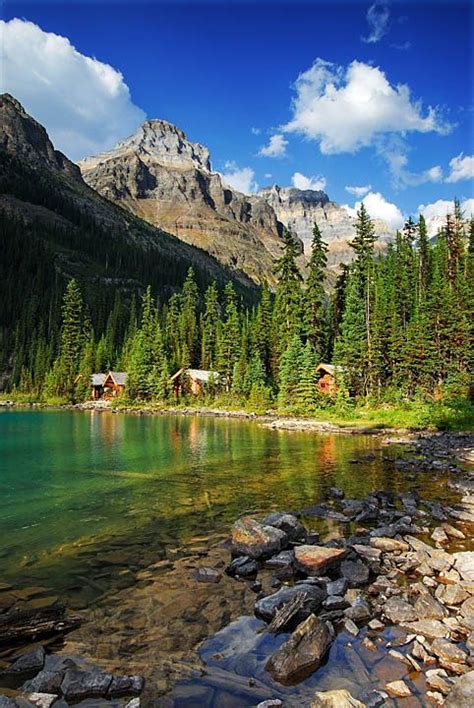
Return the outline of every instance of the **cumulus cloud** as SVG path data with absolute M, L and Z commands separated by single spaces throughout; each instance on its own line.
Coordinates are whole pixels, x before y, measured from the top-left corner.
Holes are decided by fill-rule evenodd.
M 446 217 L 447 214 L 452 214 L 454 211 L 454 202 L 449 200 L 444 200 L 440 199 L 435 202 L 426 205 L 422 204 L 418 206 L 418 213 L 423 214 L 426 220 L 435 219 L 441 217 Z M 474 199 L 470 198 L 461 202 L 461 207 L 464 212 L 466 218 L 470 218 L 471 215 L 474 214 Z
M 377 192 L 371 192 L 366 195 L 362 201 L 356 201 L 353 207 L 346 205 L 342 205 L 351 216 L 355 217 L 358 210 L 363 202 L 371 218 L 376 219 L 380 219 L 394 229 L 402 228 L 404 221 L 404 216 L 396 205 L 386 200 L 382 194 Z
M 258 190 L 258 185 L 255 179 L 255 173 L 253 169 L 249 167 L 240 167 L 233 161 L 229 161 L 225 163 L 226 171 L 221 174 L 222 177 L 225 183 L 234 189 L 245 194 L 249 194 Z
M 389 28 L 390 12 L 389 3 L 383 0 L 377 0 L 368 8 L 366 17 L 369 28 L 369 35 L 366 37 L 360 37 L 362 41 L 370 44 L 379 42 L 387 33 Z
M 367 185 L 365 186 L 346 186 L 345 189 L 346 191 L 355 196 L 361 198 L 365 196 L 372 189 L 372 185 Z
M 292 183 L 295 188 L 302 190 L 312 190 L 317 191 L 324 190 L 326 186 L 327 182 L 325 178 L 321 175 L 317 176 L 311 176 L 309 177 L 299 172 L 295 172 L 292 177 Z
M 459 155 L 450 160 L 449 164 L 451 171 L 445 181 L 449 183 L 454 183 L 463 180 L 474 178 L 474 155 L 468 156 L 464 156 L 462 152 Z
M 296 95 L 293 101 L 293 117 L 281 131 L 298 133 L 307 138 L 318 142 L 322 153 L 329 154 L 352 152 L 373 144 L 384 135 L 405 135 L 411 132 L 427 132 L 446 133 L 452 128 L 441 118 L 438 109 L 430 106 L 425 112 L 420 102 L 412 99 L 409 87 L 403 84 L 391 85 L 382 69 L 355 60 L 345 68 L 318 58 L 309 69 L 300 74 L 294 85 Z
M 283 157 L 286 153 L 286 146 L 288 145 L 288 141 L 284 137 L 282 134 L 276 134 L 272 136 L 271 135 L 269 143 L 267 146 L 263 146 L 259 151 L 259 155 L 269 157 Z
M 408 157 L 409 147 L 406 141 L 399 136 L 391 135 L 375 141 L 376 152 L 387 164 L 392 177 L 393 187 L 400 188 L 404 188 L 410 186 L 417 186 L 429 182 L 434 183 L 441 182 L 443 178 L 442 168 L 439 165 L 433 166 L 417 173 L 408 169 Z
M 74 160 L 113 147 L 117 141 L 134 131 L 145 118 L 145 113 L 132 102 L 129 89 L 121 73 L 109 65 L 80 53 L 71 44 L 67 38 L 44 31 L 34 23 L 18 19 L 14 19 L 8 22 L 0 21 L 0 63 L 2 67 L 0 78 L 0 91 L 10 93 L 22 103 L 27 111 L 45 126 L 55 146 Z

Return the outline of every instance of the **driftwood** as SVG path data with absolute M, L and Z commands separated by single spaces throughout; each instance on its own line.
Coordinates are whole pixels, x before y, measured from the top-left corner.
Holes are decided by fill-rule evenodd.
M 294 595 L 291 600 L 282 605 L 276 612 L 271 622 L 268 626 L 268 631 L 275 634 L 285 628 L 288 624 L 302 608 L 307 597 L 305 591 Z
M 16 610 L 0 615 L 0 644 L 22 642 L 54 634 L 64 634 L 74 629 L 81 623 L 82 619 L 76 615 L 67 615 L 64 605 L 54 604 L 44 608 Z

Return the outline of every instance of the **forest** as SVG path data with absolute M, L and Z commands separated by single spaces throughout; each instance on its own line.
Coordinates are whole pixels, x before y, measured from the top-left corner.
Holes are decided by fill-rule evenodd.
M 56 342 L 33 330 L 27 345 L 18 349 L 9 384 L 9 394 L 49 401 L 79 402 L 90 398 L 90 374 L 112 370 L 128 372 L 125 400 L 174 403 L 170 377 L 179 368 L 196 367 L 216 372 L 203 397 L 207 403 L 305 414 L 332 407 L 340 410 L 363 402 L 378 405 L 407 401 L 459 400 L 471 407 L 474 319 L 474 219 L 467 223 L 457 200 L 436 238 L 429 239 L 423 215 L 417 223 L 410 217 L 383 254 L 375 251 L 374 226 L 363 204 L 358 211 L 354 237 L 350 244 L 354 255 L 351 265 L 342 265 L 333 292 L 326 292 L 326 245 L 314 223 L 312 250 L 304 277 L 297 264 L 298 249 L 291 232 L 285 231 L 281 257 L 274 263 L 278 284 L 274 292 L 263 286 L 257 304 L 245 304 L 230 282 L 222 288 L 214 282 L 201 290 L 190 267 L 181 290 L 162 302 L 149 285 L 141 298 L 124 299 L 116 289 L 115 301 L 101 328 L 94 324 L 87 296 L 71 278 L 63 295 L 60 332 Z M 315 369 L 319 362 L 339 364 L 338 395 L 331 399 L 316 390 Z M 17 336 L 24 338 L 27 322 L 17 323 Z

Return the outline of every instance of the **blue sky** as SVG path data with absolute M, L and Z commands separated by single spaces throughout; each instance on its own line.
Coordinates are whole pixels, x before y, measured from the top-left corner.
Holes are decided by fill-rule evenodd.
M 395 223 L 422 204 L 472 198 L 473 110 L 473 31 L 472 2 L 287 2 L 279 1 L 235 2 L 111 2 L 3 2 L 2 18 L 8 23 L 4 32 L 1 85 L 23 102 L 28 111 L 45 124 L 59 148 L 75 159 L 105 149 L 132 132 L 144 116 L 165 118 L 182 128 L 190 139 L 210 147 L 213 168 L 227 175 L 229 182 L 248 191 L 271 184 L 323 187 L 333 200 L 351 205 L 364 196 L 378 212 Z M 71 45 L 55 43 L 48 32 L 67 39 Z M 38 26 L 8 22 L 15 17 Z

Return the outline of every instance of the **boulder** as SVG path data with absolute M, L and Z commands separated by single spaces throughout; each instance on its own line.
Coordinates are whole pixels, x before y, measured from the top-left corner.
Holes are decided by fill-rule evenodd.
M 281 683 L 288 683 L 308 676 L 320 666 L 331 644 L 332 634 L 327 625 L 311 613 L 305 621 L 300 624 L 290 637 L 270 658 L 267 662 L 265 668 L 271 674 L 273 678 Z
M 107 691 L 107 696 L 112 698 L 117 697 L 131 695 L 140 695 L 144 687 L 144 681 L 143 677 L 136 675 L 114 675 Z
M 316 546 L 303 545 L 295 547 L 295 563 L 297 568 L 309 575 L 316 576 L 333 569 L 337 568 L 346 554 L 345 549 L 333 548 L 322 546 Z
M 470 671 L 463 676 L 457 679 L 445 702 L 445 708 L 459 708 L 462 706 L 474 706 L 474 671 Z
M 240 556 L 234 559 L 226 569 L 227 574 L 232 577 L 254 577 L 258 574 L 259 567 L 257 562 L 246 555 Z
M 288 542 L 288 537 L 285 532 L 273 526 L 266 526 L 251 517 L 247 516 L 236 521 L 232 530 L 232 548 L 234 553 L 241 555 L 246 555 L 254 559 L 267 558 L 280 551 Z
M 411 622 L 417 619 L 416 613 L 413 607 L 405 600 L 399 597 L 394 596 L 387 599 L 383 607 L 383 611 L 388 620 L 394 624 L 397 624 L 401 622 Z
M 86 698 L 105 697 L 112 682 L 113 676 L 107 673 L 97 671 L 86 671 L 74 669 L 68 669 L 65 673 L 64 678 L 61 684 L 61 691 L 64 697 L 68 701 L 78 701 Z
M 27 653 L 21 656 L 17 659 L 14 662 L 8 669 L 8 673 L 23 673 L 36 671 L 37 672 L 43 668 L 45 659 L 45 652 L 42 646 L 35 650 Z
M 415 603 L 414 608 L 418 619 L 423 620 L 428 619 L 441 620 L 448 615 L 448 613 L 444 606 L 428 592 L 425 592 L 421 594 Z
M 278 529 L 284 532 L 287 536 L 289 540 L 304 540 L 306 536 L 306 529 L 294 514 L 276 512 L 271 514 L 270 514 L 263 519 L 261 523 L 265 526 L 270 526 Z
M 303 594 L 306 596 L 302 607 L 297 616 L 300 620 L 305 618 L 312 613 L 319 610 L 326 595 L 325 591 L 313 583 L 301 583 L 293 586 L 282 588 L 273 594 L 259 599 L 255 604 L 254 609 L 256 616 L 267 621 L 271 621 L 279 608 L 284 604 L 291 600 L 298 594 Z
M 369 569 L 365 564 L 359 561 L 344 560 L 341 564 L 341 573 L 348 581 L 349 587 L 356 588 L 362 587 L 368 583 L 369 577 Z
M 25 692 L 38 693 L 45 693 L 56 694 L 60 693 L 60 688 L 64 675 L 64 671 L 54 671 L 43 669 L 33 678 L 25 682 L 22 687 Z
M 329 691 L 317 692 L 315 694 L 310 705 L 310 708 L 365 708 L 365 704 L 357 700 L 345 689 L 338 689 Z
M 455 569 L 459 572 L 463 580 L 467 581 L 474 582 L 474 551 L 467 551 L 463 552 L 460 552 L 453 554 L 454 562 Z
M 425 619 L 413 622 L 401 622 L 400 626 L 405 629 L 414 634 L 423 636 L 432 639 L 449 637 L 449 628 L 444 624 L 438 620 Z

